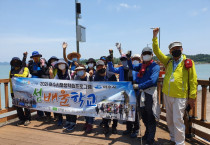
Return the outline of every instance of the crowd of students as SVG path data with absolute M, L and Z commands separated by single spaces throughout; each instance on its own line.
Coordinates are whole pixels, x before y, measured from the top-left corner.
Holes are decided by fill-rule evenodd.
M 70 53 L 66 56 L 67 43 L 63 42 L 63 58 L 59 60 L 56 56 L 52 56 L 47 62 L 38 51 L 33 51 L 28 63 L 26 63 L 27 53 L 26 51 L 23 55 L 23 60 L 17 57 L 12 58 L 11 62 L 10 81 L 12 77 L 27 77 L 36 78 L 55 79 L 66 80 L 89 81 L 132 81 L 136 96 L 136 109 L 135 120 L 134 122 L 128 121 L 126 123 L 126 129 L 123 133 L 123 135 L 130 135 L 131 138 L 137 138 L 140 129 L 139 124 L 140 116 L 146 128 L 144 135 L 142 138 L 145 144 L 153 144 L 155 140 L 156 126 L 159 119 L 160 112 L 160 108 L 157 96 L 157 82 L 159 77 L 160 67 L 152 58 L 153 58 L 153 50 L 159 59 L 161 62 L 162 60 L 166 69 L 169 63 L 177 62 L 176 68 L 183 61 L 184 55 L 178 54 L 171 49 L 180 50 L 183 46 L 175 42 L 170 44 L 169 51 L 172 55 L 171 60 L 161 52 L 157 45 L 157 38 L 158 28 L 156 28 L 153 33 L 153 49 L 149 47 L 145 47 L 141 52 L 141 55 L 137 54 L 131 55 L 131 50 L 126 54 L 122 53 L 119 43 L 117 46 L 121 53 L 119 66 L 115 67 L 113 63 L 113 53 L 111 50 L 109 56 L 101 56 L 97 62 L 93 58 L 89 58 L 85 65 L 78 63 L 81 55 L 75 52 Z M 171 122 L 171 117 L 166 119 L 170 121 L 170 129 L 171 140 L 167 144 L 183 144 L 183 126 L 182 113 L 175 117 L 177 122 Z M 63 119 L 63 115 L 59 113 L 54 113 L 54 119 L 57 120 L 57 125 L 61 126 L 68 131 L 74 130 L 75 126 L 76 126 L 77 116 L 70 114 L 66 115 L 66 120 L 64 124 Z M 17 107 L 17 113 L 19 117 L 19 121 L 16 125 L 29 125 L 31 120 L 30 110 L 25 108 L 25 113 L 21 107 Z M 95 118 L 86 116 L 86 122 L 83 128 L 86 133 L 91 133 Z M 42 120 L 49 122 L 52 118 L 50 112 L 37 111 L 37 120 Z M 109 124 L 112 119 L 102 118 L 101 126 L 104 128 L 104 134 L 109 134 Z M 118 121 L 117 119 L 113 119 L 112 128 L 112 133 L 116 135 Z M 182 127 L 181 132 L 178 128 L 182 140 L 180 142 L 180 138 L 175 138 L 177 134 L 177 131 L 172 130 L 177 127 L 178 122 L 178 127 Z M 173 96 L 173 93 L 168 93 L 168 99 L 171 94 L 171 98 L 183 98 L 181 97 Z M 14 97 L 11 84 L 11 95 L 13 99 Z M 172 75 L 177 73 L 174 67 Z M 167 70 L 166 70 L 166 76 L 171 75 L 171 71 L 169 75 Z M 190 81 L 196 85 L 194 80 L 190 79 Z M 178 108 L 174 108 L 175 109 L 170 112 L 173 117 L 173 111 Z M 171 110 L 169 105 L 166 111 Z M 192 92 L 193 96 L 196 92 Z M 193 69 L 194 76 L 196 75 Z M 190 87 L 195 87 L 191 85 Z M 193 108 L 193 103 L 191 102 Z

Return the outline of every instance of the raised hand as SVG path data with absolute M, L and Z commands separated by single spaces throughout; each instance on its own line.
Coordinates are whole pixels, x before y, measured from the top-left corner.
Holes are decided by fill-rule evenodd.
M 66 49 L 68 45 L 66 42 L 63 42 L 63 46 L 62 44 L 63 49 Z
M 127 58 L 131 58 L 132 51 L 128 51 L 126 55 Z
M 89 73 L 90 77 L 94 76 L 93 75 L 93 70 L 90 70 Z
M 25 52 L 23 54 L 24 57 L 27 57 L 27 54 L 29 53 Z
M 156 38 L 159 31 L 159 28 L 155 28 L 154 30 L 153 28 L 153 38 Z
M 121 44 L 122 43 L 116 43 L 116 46 L 119 51 L 120 55 L 122 55 Z

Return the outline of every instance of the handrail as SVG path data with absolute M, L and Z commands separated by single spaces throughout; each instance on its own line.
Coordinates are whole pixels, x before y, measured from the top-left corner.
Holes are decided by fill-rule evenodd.
M 192 125 L 193 123 L 201 126 L 205 128 L 210 129 L 210 122 L 207 122 L 206 118 L 207 112 L 206 113 L 207 103 L 207 87 L 209 86 L 210 82 L 209 80 L 198 80 L 198 86 L 201 86 L 202 88 L 201 96 L 197 96 L 194 108 L 190 111 L 189 116 L 190 114 L 190 119 L 186 121 L 185 122 L 186 129 L 186 133 L 188 137 L 192 137 L 194 135 L 198 135 L 198 136 L 207 140 L 210 141 L 210 134 L 202 130 L 199 130 L 199 128 L 192 127 Z M 161 106 L 162 104 L 161 111 L 162 112 L 166 112 L 166 111 L 163 99 L 163 94 L 161 90 L 162 90 L 163 78 L 159 78 L 158 83 L 158 95 L 160 102 Z M 197 98 L 200 97 L 201 99 L 201 114 L 198 118 L 197 111 Z M 161 119 L 166 121 L 166 117 L 163 115 L 161 115 Z

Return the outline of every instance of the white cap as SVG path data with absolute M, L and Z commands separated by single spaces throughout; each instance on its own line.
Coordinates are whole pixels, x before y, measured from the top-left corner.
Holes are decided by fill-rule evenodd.
M 172 42 L 171 44 L 170 42 L 169 49 L 169 50 L 173 48 L 174 47 L 181 46 L 182 48 L 182 43 L 180 42 Z
M 140 60 L 140 55 L 139 54 L 135 54 L 132 56 L 132 60 L 134 58 L 139 58 Z

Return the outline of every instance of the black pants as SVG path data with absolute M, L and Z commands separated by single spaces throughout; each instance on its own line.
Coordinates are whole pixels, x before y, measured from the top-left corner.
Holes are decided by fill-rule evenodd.
M 154 139 L 156 131 L 156 122 L 155 118 L 153 114 L 152 108 L 153 102 L 152 95 L 145 93 L 145 106 L 140 108 L 141 116 L 144 124 L 146 128 L 146 130 L 143 138 L 148 142 L 153 143 L 154 141 Z
M 126 127 L 128 131 L 133 132 L 138 132 L 139 130 L 139 117 L 138 113 L 139 113 L 136 108 L 135 117 L 135 121 L 134 122 L 130 121 L 126 121 Z
M 48 112 L 40 111 L 38 109 L 37 114 L 39 117 L 43 117 L 44 115 L 44 114 L 49 117 L 51 116 L 51 112 Z
M 18 118 L 19 116 L 19 120 L 24 121 L 29 120 L 30 121 L 31 120 L 31 116 L 30 109 L 20 107 L 16 107 Z M 25 110 L 25 114 L 23 110 L 23 108 Z
M 109 128 L 109 124 L 108 124 L 111 119 L 109 119 L 103 118 L 102 120 L 104 124 L 105 129 L 106 128 Z M 112 128 L 116 128 L 117 126 L 118 120 L 117 119 L 113 119 L 113 121 Z
M 77 117 L 76 115 L 66 115 L 66 121 L 67 121 L 71 122 L 76 123 Z

